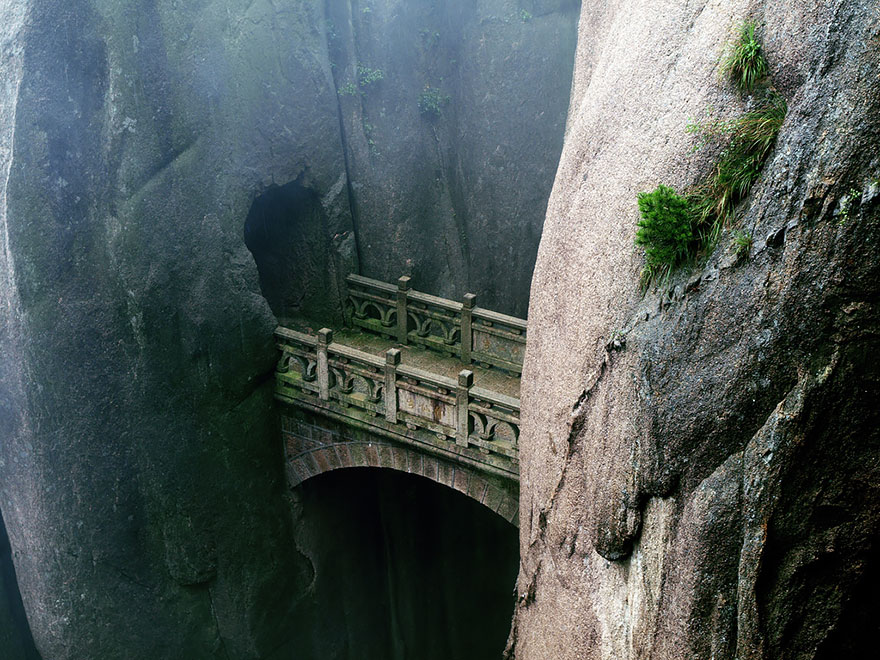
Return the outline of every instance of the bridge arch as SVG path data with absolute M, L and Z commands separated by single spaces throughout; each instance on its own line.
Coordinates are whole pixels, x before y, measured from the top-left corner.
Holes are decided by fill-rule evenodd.
M 288 437 L 287 448 L 286 473 L 289 488 L 294 488 L 308 479 L 333 470 L 361 467 L 384 468 L 421 476 L 458 491 L 503 517 L 515 526 L 519 527 L 518 504 L 516 497 L 477 470 L 421 452 L 400 444 L 379 440 L 355 440 L 316 445 L 309 447 L 293 447 Z M 298 453 L 291 453 L 290 449 L 299 449 Z

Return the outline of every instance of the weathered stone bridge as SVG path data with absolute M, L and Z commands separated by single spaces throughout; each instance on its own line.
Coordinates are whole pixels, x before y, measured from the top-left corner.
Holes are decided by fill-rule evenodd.
M 285 405 L 282 418 L 288 484 L 293 487 L 318 474 L 347 467 L 381 467 L 420 475 L 462 492 L 518 526 L 518 497 L 519 381 L 525 344 L 526 321 L 476 307 L 476 296 L 467 293 L 461 303 L 410 290 L 408 277 L 401 277 L 397 286 L 350 274 L 346 320 L 349 327 L 336 333 L 326 327 L 313 334 L 286 327 L 277 328 L 275 334 L 281 354 L 276 373 L 276 398 Z

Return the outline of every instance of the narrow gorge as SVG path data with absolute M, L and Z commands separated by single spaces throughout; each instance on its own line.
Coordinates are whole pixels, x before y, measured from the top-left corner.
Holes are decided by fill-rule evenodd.
M 520 660 L 822 659 L 871 656 L 879 628 L 880 512 L 880 5 L 874 0 L 687 0 L 198 0 L 9 0 L 0 9 L 0 657 L 15 660 L 209 659 Z M 650 191 L 680 209 L 673 248 L 637 238 Z M 745 87 L 730 54 L 743 42 L 767 63 Z M 752 158 L 726 183 L 735 156 Z

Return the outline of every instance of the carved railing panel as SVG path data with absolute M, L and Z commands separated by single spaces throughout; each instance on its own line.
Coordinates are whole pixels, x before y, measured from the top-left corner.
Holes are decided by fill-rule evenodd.
M 461 318 L 462 304 L 418 292 L 411 292 L 407 298 L 407 309 L 408 321 L 407 343 L 424 347 L 447 355 L 461 357 Z
M 352 406 L 367 411 L 372 415 L 384 415 L 384 392 L 385 382 L 384 369 L 385 363 L 381 358 L 338 344 L 328 344 L 328 369 L 331 375 L 330 379 L 329 398 L 338 402 L 344 407 Z
M 349 275 L 347 279 L 349 292 L 348 303 L 348 317 L 351 325 L 389 338 L 394 337 L 399 343 L 416 345 L 459 358 L 467 365 L 474 361 L 517 373 L 521 373 L 526 339 L 526 320 L 476 307 L 476 295 L 466 294 L 461 303 L 409 289 L 409 277 L 400 277 L 397 286 L 357 275 Z
M 470 390 L 469 412 L 471 417 L 472 430 L 468 441 L 484 451 L 500 453 L 513 458 L 518 457 L 518 448 L 520 421 L 519 416 L 519 400 L 483 389 L 475 387 Z
M 276 345 L 281 351 L 282 355 L 276 368 L 276 388 L 289 394 L 297 392 L 309 393 L 317 395 L 318 391 L 317 376 L 317 338 L 309 335 L 284 328 L 279 328 L 275 331 Z
M 390 338 L 397 335 L 397 297 L 398 287 L 374 280 L 356 275 L 349 275 L 347 279 L 348 287 L 348 317 L 352 325 Z
M 518 471 L 519 402 L 514 398 L 473 386 L 473 372 L 462 370 L 457 381 L 437 374 L 400 364 L 400 350 L 391 348 L 381 358 L 332 341 L 332 331 L 323 328 L 316 337 L 279 327 L 275 334 L 281 355 L 276 372 L 276 395 L 283 401 L 318 410 L 325 410 L 357 424 L 365 423 L 402 441 L 420 445 L 427 450 L 455 456 L 471 465 L 516 479 Z

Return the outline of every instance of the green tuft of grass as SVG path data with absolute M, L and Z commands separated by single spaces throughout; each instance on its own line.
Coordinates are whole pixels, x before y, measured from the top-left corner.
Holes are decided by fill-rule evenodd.
M 763 48 L 756 35 L 757 24 L 753 21 L 747 20 L 740 27 L 739 36 L 735 42 L 729 45 L 729 51 L 722 61 L 722 72 L 729 77 L 736 87 L 742 92 L 751 93 L 757 84 L 769 71 L 769 66 L 763 54 Z
M 772 91 L 759 103 L 758 107 L 729 123 L 726 131 L 730 136 L 730 142 L 721 154 L 713 172 L 688 195 L 695 232 L 700 236 L 704 248 L 714 248 L 721 231 L 733 216 L 734 207 L 746 196 L 759 176 L 765 161 L 775 142 L 787 113 L 787 105 L 783 97 Z
M 735 230 L 732 235 L 731 246 L 738 260 L 743 260 L 748 258 L 753 244 L 753 238 L 751 234 L 745 231 Z

